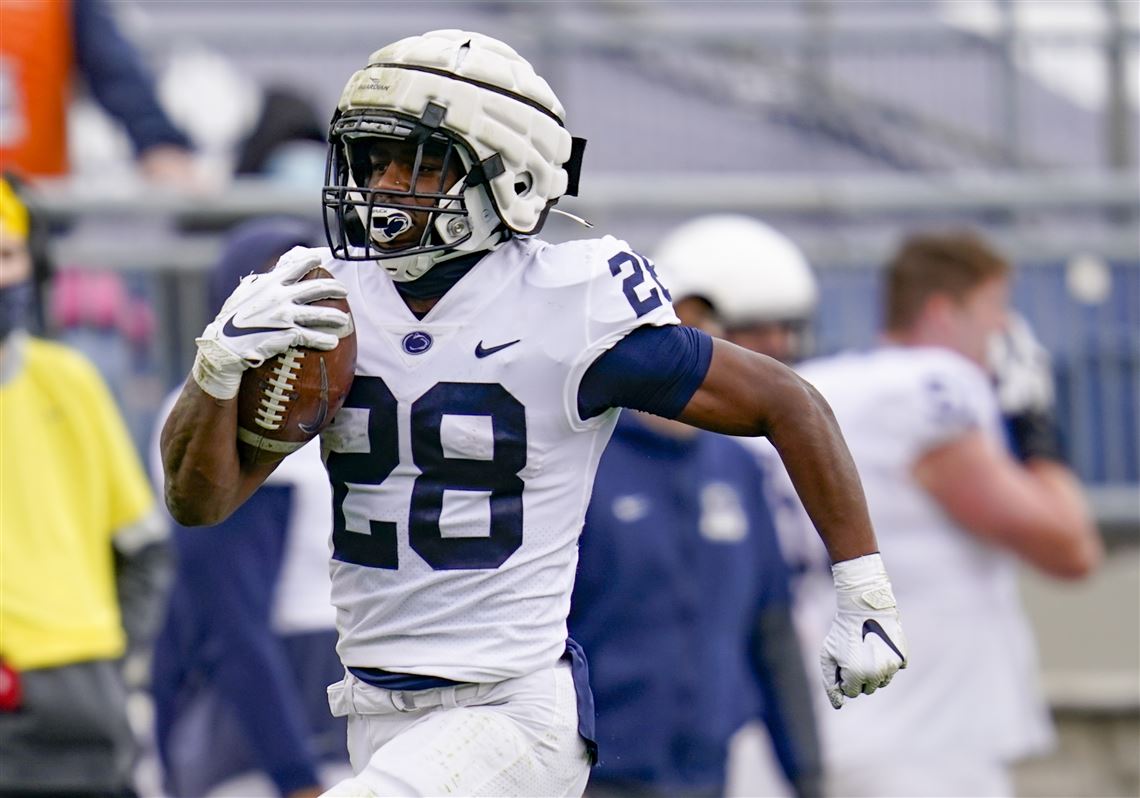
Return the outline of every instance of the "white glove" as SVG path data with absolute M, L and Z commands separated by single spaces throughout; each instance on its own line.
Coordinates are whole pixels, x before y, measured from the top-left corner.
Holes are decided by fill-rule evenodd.
M 1027 321 L 1019 314 L 1011 313 L 1005 330 L 993 336 L 989 342 L 987 357 L 989 367 L 995 378 L 999 404 L 1003 414 L 1014 415 L 1028 411 L 1053 413 L 1055 391 L 1050 354 L 1039 342 Z
M 273 271 L 244 277 L 225 303 L 215 319 L 196 340 L 198 351 L 191 374 L 203 391 L 220 400 L 230 399 L 237 395 L 243 372 L 294 346 L 330 350 L 336 347 L 340 338 L 352 331 L 352 324 L 349 315 L 337 309 L 306 304 L 317 300 L 346 297 L 347 292 L 342 284 L 330 277 L 299 282 L 304 275 L 321 263 L 319 256 L 303 247 L 296 247 L 280 257 Z
M 837 595 L 837 613 L 820 655 L 821 667 L 826 691 L 833 707 L 837 709 L 843 705 L 845 697 L 854 698 L 861 694 L 869 694 L 888 684 L 898 670 L 907 666 L 906 646 L 891 585 L 880 556 L 876 553 L 834 564 L 832 569 Z

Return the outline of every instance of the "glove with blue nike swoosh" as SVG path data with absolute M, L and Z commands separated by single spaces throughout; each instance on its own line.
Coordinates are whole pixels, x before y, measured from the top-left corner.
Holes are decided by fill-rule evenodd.
M 872 693 L 889 683 L 897 671 L 907 666 L 907 649 L 891 584 L 879 554 L 875 553 L 834 564 L 832 570 L 837 596 L 837 613 L 820 655 L 825 688 L 833 708 L 839 709 L 846 699 Z
M 191 374 L 202 390 L 220 401 L 237 396 L 244 370 L 258 367 L 266 360 L 296 346 L 333 350 L 341 337 L 351 331 L 351 319 L 339 309 L 307 304 L 318 300 L 343 298 L 348 293 L 341 283 L 331 278 L 301 279 L 322 262 L 312 250 L 298 247 L 284 253 L 271 271 L 244 277 L 225 303 L 215 319 L 196 340 L 198 350 Z

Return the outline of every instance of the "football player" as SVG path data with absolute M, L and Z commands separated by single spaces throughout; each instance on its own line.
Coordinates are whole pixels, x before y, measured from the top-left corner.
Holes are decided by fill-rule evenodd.
M 653 262 L 669 276 L 670 291 L 676 296 L 693 296 L 705 299 L 725 325 L 725 338 L 740 346 L 790 364 L 809 356 L 812 344 L 810 323 L 819 301 L 819 284 L 803 252 L 789 237 L 759 219 L 737 214 L 711 214 L 690 220 L 665 237 L 653 253 Z
M 271 472 L 274 464 L 243 462 L 236 441 L 237 396 L 243 371 L 295 344 L 330 350 L 355 323 L 359 355 L 350 395 L 321 440 L 333 492 L 332 577 L 345 678 L 329 689 L 331 708 L 349 718 L 349 751 L 356 776 L 330 795 L 580 794 L 594 758 L 591 706 L 582 651 L 565 633 L 580 531 L 597 462 L 622 407 L 636 408 L 719 432 L 771 437 L 832 555 L 839 610 L 824 654 L 833 703 L 881 688 L 905 662 L 905 642 L 855 470 L 826 402 L 784 366 L 680 325 L 650 262 L 612 237 L 553 245 L 534 237 L 558 198 L 575 193 L 584 143 L 569 136 L 561 103 L 529 63 L 503 42 L 479 34 L 450 30 L 410 37 L 379 50 L 349 79 L 331 124 L 324 204 L 329 248 L 291 250 L 272 272 L 244 280 L 200 337 L 193 372 L 162 433 L 167 504 L 182 524 L 214 524 L 238 506 Z M 354 316 L 306 302 L 346 295 Z M 298 281 L 318 263 L 334 278 Z
M 1056 431 L 1049 358 L 1023 321 L 1007 311 L 1011 265 L 980 238 L 968 233 L 920 234 L 903 241 L 884 274 L 884 343 L 875 349 L 806 361 L 798 370 L 831 402 L 863 478 L 872 518 L 908 617 L 911 651 L 922 664 L 875 702 L 862 702 L 839 714 L 822 708 L 819 715 L 830 794 L 850 796 L 1013 795 L 1008 766 L 1013 760 L 1046 750 L 1052 733 L 1038 684 L 1032 635 L 1018 597 L 1017 570 L 1019 560 L 1057 578 L 1079 579 L 1094 570 L 1102 548 L 1076 477 L 1063 461 Z M 822 637 L 835 606 L 827 575 L 827 554 L 817 543 L 788 478 L 777 469 L 772 480 L 782 541 L 807 568 L 796 588 L 796 611 L 804 640 Z

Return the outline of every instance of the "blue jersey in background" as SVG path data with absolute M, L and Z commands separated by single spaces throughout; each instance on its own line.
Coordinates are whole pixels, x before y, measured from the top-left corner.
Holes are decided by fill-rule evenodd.
M 818 775 L 818 750 L 802 663 L 790 622 L 788 574 L 761 491 L 761 471 L 752 456 L 735 440 L 702 431 L 682 439 L 655 431 L 633 414 L 625 412 L 600 463 L 580 545 L 580 562 L 569 622 L 571 635 L 587 651 L 596 706 L 600 758 L 591 785 L 665 794 L 714 794 L 724 789 L 729 738 L 751 717 L 762 716 L 768 725 L 784 770 L 791 782 Z

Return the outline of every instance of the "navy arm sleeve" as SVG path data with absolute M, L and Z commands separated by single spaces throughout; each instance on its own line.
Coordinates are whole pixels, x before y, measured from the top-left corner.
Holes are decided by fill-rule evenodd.
M 137 155 L 156 145 L 168 144 L 190 149 L 191 144 L 188 138 L 174 126 L 158 102 L 152 78 L 135 47 L 123 36 L 105 0 L 72 0 L 74 46 L 78 67 L 99 104 L 124 125 Z
M 581 418 L 591 418 L 613 407 L 621 407 L 645 411 L 666 418 L 674 418 L 681 413 L 703 381 L 710 365 L 712 353 L 712 338 L 702 331 L 681 325 L 638 327 L 598 358 L 587 371 L 579 388 L 578 408 Z

